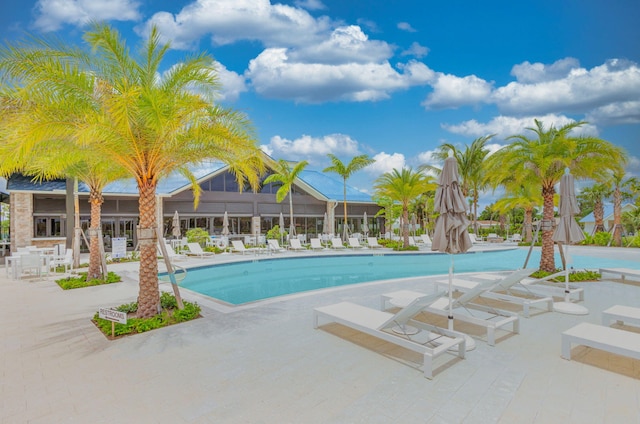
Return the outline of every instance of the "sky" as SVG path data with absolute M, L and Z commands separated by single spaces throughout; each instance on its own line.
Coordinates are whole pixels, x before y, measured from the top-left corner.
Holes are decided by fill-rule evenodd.
M 350 177 L 348 184 L 371 193 L 374 180 L 386 171 L 425 164 L 440 165 L 431 155 L 445 141 L 463 148 L 477 138 L 495 133 L 489 144 L 491 152 L 510 142 L 504 139 L 515 134 L 529 135 L 535 119 L 557 127 L 575 121 L 587 121 L 579 133 L 597 136 L 623 147 L 629 154 L 628 175 L 640 176 L 640 24 L 640 3 L 636 0 L 439 1 L 423 0 L 297 0 L 277 2 L 266 0 L 26 0 L 2 3 L 0 21 L 3 44 L 31 35 L 57 37 L 79 45 L 90 21 L 104 21 L 117 28 L 133 49 L 142 43 L 154 24 L 171 47 L 163 66 L 166 70 L 190 54 L 206 52 L 215 58 L 221 85 L 220 104 L 245 112 L 254 123 L 261 148 L 276 159 L 307 160 L 311 169 L 320 171 L 330 164 L 326 154 L 333 153 L 346 163 L 355 155 L 367 154 L 377 162 Z M 484 193 L 480 205 L 495 201 L 496 193 Z

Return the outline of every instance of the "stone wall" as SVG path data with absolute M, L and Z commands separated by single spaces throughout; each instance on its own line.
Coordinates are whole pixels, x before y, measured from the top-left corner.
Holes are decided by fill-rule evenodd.
M 33 220 L 33 195 L 29 193 L 12 192 L 10 195 L 10 217 L 11 251 L 15 252 L 17 247 L 24 247 L 32 244 L 32 240 L 34 235 Z

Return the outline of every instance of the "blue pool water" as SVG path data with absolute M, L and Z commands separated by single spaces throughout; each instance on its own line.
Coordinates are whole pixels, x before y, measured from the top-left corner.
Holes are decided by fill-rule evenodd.
M 317 256 L 305 258 L 282 258 L 217 265 L 190 269 L 180 285 L 190 290 L 236 305 L 288 294 L 358 283 L 416 276 L 448 274 L 450 256 L 442 254 L 406 254 L 402 255 L 375 255 Z M 479 252 L 454 255 L 455 273 L 510 270 L 522 267 L 527 254 L 526 250 L 517 249 L 497 252 Z M 596 269 L 602 267 L 623 267 L 640 269 L 638 262 L 572 255 L 575 269 Z M 540 250 L 532 252 L 528 267 L 538 267 L 540 259 Z M 556 254 L 556 267 L 561 265 L 560 257 Z

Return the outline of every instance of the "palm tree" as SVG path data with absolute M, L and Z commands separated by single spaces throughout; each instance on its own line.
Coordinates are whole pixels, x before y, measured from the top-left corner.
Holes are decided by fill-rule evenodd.
M 584 188 L 577 197 L 584 202 L 592 206 L 595 224 L 594 226 L 593 233 L 606 231 L 604 223 L 604 206 L 603 199 L 611 195 L 612 194 L 611 189 L 604 184 L 597 184 Z
M 288 161 L 280 159 L 277 164 L 275 171 L 264 180 L 263 184 L 268 184 L 274 182 L 281 183 L 281 186 L 276 193 L 276 201 L 279 203 L 283 201 L 285 197 L 289 196 L 290 224 L 289 235 L 291 236 L 295 235 L 295 227 L 293 211 L 292 190 L 295 180 L 308 164 L 308 162 L 304 160 L 299 162 L 292 167 Z
M 504 198 L 503 197 L 494 204 L 494 208 L 498 210 L 502 215 L 516 208 L 522 208 L 524 211 L 524 240 L 531 243 L 533 239 L 533 216 L 535 207 L 542 204 L 542 199 L 539 193 L 534 193 L 534 187 L 530 184 L 514 184 L 511 186 L 507 186 Z
M 374 163 L 376 161 L 367 155 L 360 155 L 352 158 L 352 160 L 346 165 L 336 156 L 332 154 L 327 154 L 331 161 L 332 165 L 324 169 L 323 172 L 331 172 L 339 174 L 343 179 L 343 204 L 344 208 L 343 241 L 347 241 L 348 235 L 347 206 L 347 180 L 352 174 L 361 169 Z
M 635 177 L 624 178 L 625 174 L 623 168 L 618 168 L 612 172 L 608 183 L 612 185 L 612 189 L 614 212 L 614 221 L 613 242 L 618 246 L 622 246 L 622 203 L 623 199 L 628 199 L 633 197 L 633 188 L 637 185 L 638 181 Z
M 451 151 L 457 160 L 460 179 L 460 187 L 465 197 L 471 196 L 473 209 L 472 215 L 474 230 L 477 234 L 477 210 L 480 192 L 487 187 L 484 162 L 489 152 L 485 145 L 495 134 L 477 138 L 472 142 L 470 146 L 465 146 L 465 150 L 461 150 L 451 143 L 445 143 L 441 145 L 435 155 L 435 157 L 441 160 L 445 160 Z
M 216 159 L 228 164 L 242 187 L 247 179 L 253 187 L 257 186 L 263 165 L 250 124 L 244 115 L 212 104 L 219 87 L 213 60 L 206 55 L 191 56 L 162 75 L 160 66 L 169 46 L 161 44 L 157 28 L 153 28 L 138 57 L 132 56 L 118 32 L 106 25 L 94 24 L 84 37 L 90 48 L 89 53 L 74 47 L 36 40 L 0 51 L 0 71 L 18 85 L 37 93 L 38 101 L 48 99 L 66 107 L 43 123 L 53 138 L 72 140 L 76 145 L 91 147 L 95 155 L 110 159 L 135 179 L 139 192 L 139 237 L 140 257 L 138 317 L 150 317 L 156 315 L 159 309 L 156 221 L 156 186 L 161 179 L 176 171 L 191 180 L 196 208 L 201 188 L 187 166 L 209 159 Z M 82 113 L 81 121 L 74 119 Z
M 506 138 L 514 141 L 488 157 L 488 168 L 494 183 L 512 180 L 514 175 L 520 175 L 520 179 L 526 179 L 540 187 L 543 200 L 542 252 L 540 266 L 541 270 L 548 272 L 555 272 L 553 231 L 555 187 L 567 167 L 576 178 L 586 178 L 601 179 L 609 170 L 618 167 L 624 160 L 625 156 L 622 149 L 608 142 L 595 137 L 581 136 L 577 137 L 570 134 L 572 130 L 581 127 L 586 122 L 575 122 L 556 129 L 553 125 L 546 131 L 542 122 L 535 119 L 535 127 L 530 127 L 526 130 L 533 132 L 535 137 L 529 138 L 524 135 L 516 135 Z
M 404 248 L 409 247 L 409 207 L 412 200 L 426 192 L 435 190 L 437 186 L 432 177 L 426 175 L 419 171 L 415 171 L 410 168 L 404 168 L 400 171 L 394 169 L 390 172 L 385 173 L 377 179 L 374 184 L 374 189 L 377 197 L 387 198 L 400 203 L 402 207 L 402 232 Z

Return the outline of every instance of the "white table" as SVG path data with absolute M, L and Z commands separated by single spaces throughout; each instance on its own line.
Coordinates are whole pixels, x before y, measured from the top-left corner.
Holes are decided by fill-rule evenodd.
M 20 271 L 20 260 L 21 256 L 28 253 L 13 255 L 5 257 L 5 271 L 7 276 L 9 276 L 9 268 L 11 268 L 11 277 L 16 280 Z M 44 273 L 48 275 L 50 265 L 51 257 L 50 255 L 40 255 L 42 260 L 42 264 L 45 270 Z

